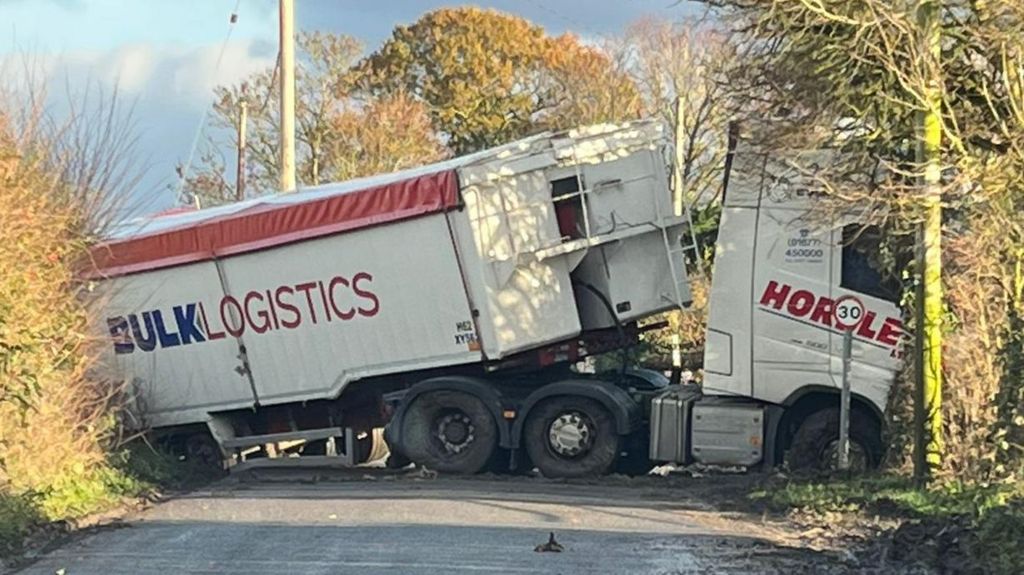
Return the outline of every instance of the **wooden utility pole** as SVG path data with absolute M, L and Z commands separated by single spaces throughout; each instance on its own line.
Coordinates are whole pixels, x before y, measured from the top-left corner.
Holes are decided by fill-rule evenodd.
M 242 201 L 245 197 L 245 178 L 246 168 L 245 163 L 246 145 L 247 117 L 247 86 L 243 84 L 241 94 L 239 109 L 239 117 L 237 135 L 237 160 L 236 183 L 236 201 Z
M 942 351 L 943 307 L 941 232 L 942 217 L 941 198 L 941 111 L 943 91 L 941 71 L 940 0 L 921 0 L 917 6 L 917 15 L 925 72 L 925 110 L 919 114 L 918 141 L 916 156 L 920 177 L 924 215 L 918 234 L 917 261 L 919 281 L 916 316 L 916 385 L 918 394 L 915 400 L 915 476 L 920 480 L 926 479 L 942 462 L 943 447 L 942 390 Z
M 279 0 L 280 90 L 280 192 L 291 192 L 296 190 L 295 165 L 295 122 L 294 118 L 295 102 L 294 9 L 294 0 Z

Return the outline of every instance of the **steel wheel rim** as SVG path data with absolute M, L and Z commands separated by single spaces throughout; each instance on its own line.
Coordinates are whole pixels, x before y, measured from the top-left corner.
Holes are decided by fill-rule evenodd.
M 552 420 L 547 429 L 547 446 L 555 455 L 565 458 L 571 458 L 578 457 L 588 452 L 592 446 L 594 434 L 594 426 L 589 417 L 582 413 L 574 411 L 560 414 Z
M 476 428 L 469 416 L 461 411 L 453 411 L 438 418 L 436 424 L 434 438 L 447 453 L 456 455 L 467 449 L 476 440 Z

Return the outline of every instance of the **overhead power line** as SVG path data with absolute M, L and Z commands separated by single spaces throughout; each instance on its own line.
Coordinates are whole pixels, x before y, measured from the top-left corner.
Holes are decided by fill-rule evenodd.
M 193 138 L 186 163 L 179 173 L 179 181 L 174 204 L 179 205 L 186 203 L 183 193 L 185 184 L 189 175 L 195 152 L 206 125 L 209 113 L 210 107 L 206 106 L 202 114 Z M 229 25 L 215 64 L 214 75 L 219 76 L 221 64 L 229 42 L 238 19 L 239 9 L 241 0 L 236 0 L 234 8 L 229 17 Z

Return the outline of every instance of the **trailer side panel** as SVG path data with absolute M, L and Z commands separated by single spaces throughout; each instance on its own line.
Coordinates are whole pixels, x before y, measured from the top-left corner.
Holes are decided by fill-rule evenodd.
M 132 381 L 147 424 L 158 427 L 204 421 L 211 412 L 337 396 L 349 382 L 365 377 L 477 362 L 483 357 L 444 212 L 198 263 L 110 278 L 100 283 L 106 302 L 100 328 L 108 338 L 107 361 L 128 381 Z
M 242 304 L 249 322 L 244 336 L 258 397 L 263 404 L 336 396 L 348 382 L 364 377 L 480 361 L 479 345 L 444 215 L 436 214 L 403 222 L 232 257 L 222 262 L 229 292 Z

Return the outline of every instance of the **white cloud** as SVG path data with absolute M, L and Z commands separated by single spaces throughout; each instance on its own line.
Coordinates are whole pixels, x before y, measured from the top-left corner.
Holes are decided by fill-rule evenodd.
M 108 65 L 95 66 L 104 76 L 107 84 L 116 85 L 126 93 L 139 93 L 143 91 L 150 79 L 156 64 L 157 56 L 153 47 L 149 45 L 137 45 L 133 46 L 126 46 L 115 51 L 112 55 L 112 62 Z
M 273 65 L 276 55 L 267 54 L 260 42 L 250 39 L 229 42 L 220 57 L 222 45 L 209 45 L 185 48 L 165 47 L 158 49 L 148 44 L 125 45 L 109 51 L 67 53 L 59 56 L 47 55 L 30 55 L 34 72 L 43 74 L 51 91 L 98 83 L 105 89 L 117 88 L 123 95 L 145 99 L 165 100 L 175 98 L 187 102 L 208 102 L 215 86 L 237 83 L 249 75 Z M 20 62 L 24 56 L 9 54 L 0 58 L 10 63 Z
M 116 89 L 122 104 L 133 106 L 135 124 L 139 132 L 138 163 L 148 169 L 136 195 L 142 200 L 154 199 L 150 209 L 157 210 L 167 207 L 175 196 L 166 189 L 174 179 L 174 166 L 187 156 L 201 118 L 213 101 L 213 88 L 219 85 L 236 84 L 252 73 L 274 66 L 277 48 L 264 41 L 247 38 L 228 42 L 218 66 L 222 43 L 191 47 L 158 47 L 148 44 L 132 44 L 98 52 L 88 51 L 70 52 L 59 56 L 47 54 L 0 54 L 0 94 L 14 90 L 14 102 L 24 101 L 27 73 L 34 88 L 45 87 L 50 111 L 60 120 L 72 104 L 78 105 L 88 96 L 92 102 L 99 90 L 108 96 Z M 212 128 L 207 126 L 206 133 L 211 133 Z
M 236 84 L 251 74 L 273 66 L 276 54 L 258 54 L 254 48 L 256 42 L 250 40 L 229 43 L 221 56 L 221 46 L 207 46 L 181 54 L 172 60 L 163 71 L 171 73 L 154 82 L 169 82 L 168 87 L 176 94 L 189 99 L 208 101 L 215 87 L 228 84 Z

